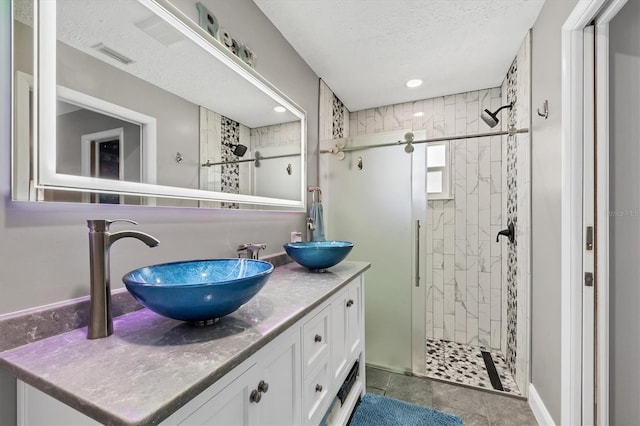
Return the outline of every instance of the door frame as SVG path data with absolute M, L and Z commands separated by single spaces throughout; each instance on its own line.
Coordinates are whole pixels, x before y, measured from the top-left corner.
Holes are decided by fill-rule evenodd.
M 119 143 L 119 180 L 124 180 L 124 128 L 121 127 L 93 133 L 81 135 L 81 175 L 89 177 L 99 177 L 97 176 L 91 176 L 91 170 L 94 165 L 97 171 L 99 164 L 99 155 L 96 154 L 93 166 L 91 159 L 92 145 L 98 145 L 104 142 L 117 139 Z M 92 193 L 86 192 L 82 192 L 83 202 L 87 203 L 90 202 Z M 120 204 L 124 204 L 124 197 L 121 193 L 120 198 Z M 95 153 L 99 153 L 99 149 L 96 149 Z
M 597 199 L 596 243 L 599 253 L 595 265 L 597 273 L 595 278 L 598 286 L 596 328 L 599 339 L 596 350 L 597 412 L 597 421 L 607 423 L 609 416 L 608 340 L 609 336 L 608 258 L 608 194 L 608 24 L 628 0 L 583 0 L 578 2 L 562 27 L 562 193 L 561 264 L 561 424 L 582 424 L 582 347 L 583 231 L 583 140 L 585 124 L 583 113 L 584 89 L 583 69 L 584 63 L 584 32 L 586 27 L 595 21 L 596 33 L 596 72 L 597 160 L 596 181 L 598 186 Z

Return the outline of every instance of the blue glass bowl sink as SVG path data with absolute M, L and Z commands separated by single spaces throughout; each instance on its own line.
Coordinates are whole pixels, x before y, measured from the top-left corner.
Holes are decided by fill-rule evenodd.
M 143 267 L 125 274 L 122 279 L 128 291 L 144 306 L 161 315 L 178 320 L 198 322 L 212 320 L 232 313 L 256 295 L 266 283 L 274 268 L 272 264 L 264 261 L 248 259 L 213 259 L 167 263 Z
M 329 268 L 341 262 L 349 253 L 353 247 L 353 243 L 345 241 L 314 241 L 312 242 L 298 242 L 288 243 L 284 245 L 285 251 L 294 261 L 303 266 L 313 270 L 320 270 Z

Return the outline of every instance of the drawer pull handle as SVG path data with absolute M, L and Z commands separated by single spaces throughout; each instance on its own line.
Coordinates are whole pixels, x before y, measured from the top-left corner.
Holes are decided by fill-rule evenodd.
M 322 392 L 323 388 L 323 386 L 319 384 L 316 384 L 315 391 L 318 392 Z
M 349 299 L 346 304 L 347 307 L 351 307 L 354 303 L 355 302 L 351 299 Z
M 322 336 L 318 334 L 316 334 L 314 340 L 316 342 L 321 342 L 322 340 Z
M 269 388 L 269 384 L 263 380 L 261 380 L 258 385 L 257 389 L 258 391 L 263 393 L 267 393 Z
M 261 399 L 261 392 L 258 392 L 260 391 L 254 389 L 251 393 L 250 396 L 250 402 L 252 402 L 259 403 Z

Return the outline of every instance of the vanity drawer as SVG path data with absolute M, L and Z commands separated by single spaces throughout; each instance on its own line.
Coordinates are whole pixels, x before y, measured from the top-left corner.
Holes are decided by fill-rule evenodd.
M 324 362 L 316 368 L 304 382 L 303 387 L 303 409 L 304 419 L 306 424 L 315 425 L 319 424 L 323 417 L 328 407 L 330 401 L 329 394 L 331 382 L 328 357 Z
M 327 358 L 329 351 L 329 318 L 330 310 L 328 306 L 304 324 L 302 334 L 303 362 L 304 378 L 318 365 Z

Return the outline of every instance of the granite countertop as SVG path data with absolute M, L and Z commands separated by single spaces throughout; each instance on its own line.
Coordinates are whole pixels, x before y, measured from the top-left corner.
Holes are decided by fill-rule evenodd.
M 345 261 L 323 273 L 313 273 L 295 263 L 276 268 L 265 287 L 249 302 L 232 314 L 207 327 L 196 327 L 190 324 L 166 318 L 144 309 L 114 318 L 114 334 L 106 339 L 86 340 L 86 327 L 77 329 L 0 353 L 0 366 L 18 378 L 102 423 L 135 425 L 159 423 L 330 297 L 354 278 L 369 268 L 369 263 Z

